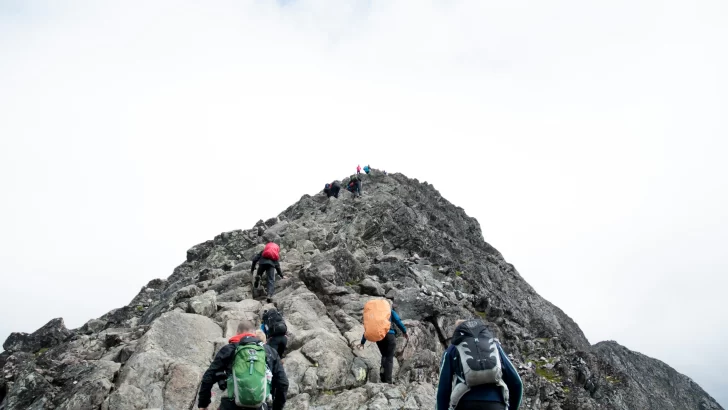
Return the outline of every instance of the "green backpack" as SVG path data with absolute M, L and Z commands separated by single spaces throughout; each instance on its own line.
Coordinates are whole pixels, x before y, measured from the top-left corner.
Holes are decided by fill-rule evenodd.
M 270 372 L 267 367 L 265 347 L 262 344 L 250 343 L 251 344 L 237 345 L 231 373 L 227 381 L 228 398 L 235 401 L 236 406 L 246 408 L 258 408 L 265 403 L 270 393 L 270 380 L 268 376 Z

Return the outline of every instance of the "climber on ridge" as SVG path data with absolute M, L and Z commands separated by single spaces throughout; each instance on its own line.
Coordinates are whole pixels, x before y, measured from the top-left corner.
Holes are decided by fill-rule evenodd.
M 518 410 L 521 403 L 523 384 L 516 370 L 501 347 L 499 342 L 481 320 L 477 319 L 458 320 L 449 348 L 443 353 L 438 386 L 436 410 Z
M 360 165 L 357 165 L 356 172 L 357 170 L 357 174 L 358 176 L 361 172 L 361 168 Z
M 264 311 L 262 316 L 261 325 L 261 329 L 264 333 L 268 341 L 267 343 L 276 351 L 281 359 L 283 358 L 286 350 L 288 340 L 287 335 L 287 325 L 281 313 L 277 309 L 273 308 Z
M 347 186 L 347 190 L 352 193 L 353 198 L 357 196 L 361 197 L 361 180 L 359 176 L 357 175 L 352 175 L 349 182 Z
M 371 168 L 369 165 L 366 165 L 363 169 L 366 174 L 369 174 L 372 169 Z
M 395 330 L 392 326 L 392 322 L 400 329 L 407 340 L 409 339 L 406 329 L 399 316 L 393 308 L 390 301 L 386 299 L 373 299 L 365 303 L 363 315 L 364 333 L 362 337 L 361 342 L 357 347 L 363 349 L 366 341 L 376 342 L 381 354 L 380 380 L 384 383 L 393 384 L 392 376 L 394 355 L 396 351 L 396 343 Z
M 327 196 L 327 198 L 329 198 L 333 195 L 336 199 L 337 198 L 340 190 L 340 186 L 338 182 L 339 181 L 333 181 L 332 183 L 328 183 L 325 185 L 324 192 Z
M 211 402 L 211 390 L 216 381 L 227 379 L 227 385 L 223 384 L 227 391 L 221 401 L 219 410 L 237 410 L 243 408 L 257 408 L 263 410 L 282 410 L 286 402 L 289 383 L 284 369 L 276 351 L 268 345 L 264 345 L 261 340 L 254 336 L 255 326 L 250 322 L 244 319 L 238 326 L 237 335 L 229 339 L 229 343 L 221 348 L 203 376 L 199 392 L 198 408 L 202 410 L 207 409 Z M 267 403 L 272 400 L 272 407 Z
M 254 288 L 258 288 L 262 274 L 265 272 L 267 276 L 267 302 L 271 303 L 274 292 L 275 278 L 276 271 L 282 280 L 287 278 L 282 274 L 279 261 L 279 255 L 280 249 L 278 245 L 271 241 L 266 244 L 266 245 L 263 251 L 254 256 L 252 260 L 251 271 L 251 275 L 255 271 L 256 265 L 259 265 L 255 277 Z

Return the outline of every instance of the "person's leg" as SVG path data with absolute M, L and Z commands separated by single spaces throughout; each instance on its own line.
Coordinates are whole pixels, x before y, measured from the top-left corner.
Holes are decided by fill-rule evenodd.
M 287 345 L 287 336 L 275 336 L 269 339 L 268 344 L 275 350 L 276 350 L 280 358 L 283 358 Z
M 381 342 L 377 342 L 382 358 L 380 372 L 382 382 L 387 383 L 392 383 L 393 363 L 394 356 L 396 349 L 396 340 L 395 335 L 391 333 L 387 333 L 386 337 Z
M 267 296 L 268 298 L 272 298 L 274 293 L 275 277 L 276 271 L 275 272 L 275 267 L 271 265 L 268 265 L 267 274 Z
M 287 336 L 281 336 L 281 341 L 279 342 L 278 349 L 277 348 L 278 352 L 280 358 L 283 358 L 287 347 Z
M 264 265 L 259 265 L 257 269 L 254 284 L 254 288 L 258 288 L 260 281 L 262 275 L 265 270 L 266 269 Z
M 381 355 L 379 374 L 380 376 L 380 382 L 385 382 L 384 378 L 385 368 L 386 357 L 387 345 L 386 337 L 380 341 L 376 342 L 376 343 Z
M 268 338 L 267 343 L 273 350 L 278 351 L 279 349 L 279 341 L 280 337 L 278 336 L 272 336 Z M 280 357 L 280 352 L 279 355 Z

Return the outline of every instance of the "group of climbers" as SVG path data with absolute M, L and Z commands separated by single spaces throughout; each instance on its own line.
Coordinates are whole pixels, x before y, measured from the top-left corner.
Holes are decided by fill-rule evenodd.
M 357 165 L 356 174 L 351 175 L 347 184 L 346 185 L 346 190 L 352 193 L 352 198 L 361 197 L 361 190 L 362 184 L 361 173 L 362 169 L 367 175 L 374 169 L 367 165 L 362 168 L 360 165 Z M 338 181 L 334 181 L 330 183 L 326 183 L 323 191 L 327 198 L 333 197 L 337 199 L 341 187 Z
M 206 409 L 211 401 L 211 388 L 217 382 L 220 389 L 228 391 L 221 401 L 220 410 L 228 410 L 245 408 L 263 410 L 282 410 L 286 401 L 288 382 L 282 361 L 288 344 L 288 328 L 281 312 L 273 308 L 263 311 L 259 330 L 248 320 L 240 322 L 235 336 L 218 352 L 209 368 L 204 374 L 199 393 L 198 409 Z M 521 402 L 523 387 L 521 379 L 496 338 L 480 319 L 469 319 L 456 322 L 450 345 L 443 354 L 440 365 L 436 410 L 518 410 Z M 408 343 L 410 337 L 391 300 L 376 298 L 364 303 L 363 316 L 364 333 L 356 349 L 363 350 L 367 341 L 376 343 L 381 356 L 380 382 L 393 384 L 393 367 L 397 344 L 396 326 Z M 258 269 L 254 277 L 254 294 L 262 279 L 266 281 L 267 302 L 271 304 L 274 293 L 276 274 L 285 279 L 280 266 L 280 247 L 270 240 L 261 251 L 252 258 L 251 275 Z M 371 168 L 367 165 L 364 170 L 368 172 Z M 338 186 L 333 196 L 338 196 Z
M 199 392 L 198 409 L 207 409 L 211 402 L 211 390 L 216 381 L 221 390 L 228 391 L 221 400 L 219 410 L 236 410 L 242 408 L 266 410 L 283 410 L 286 400 L 289 383 L 279 354 L 273 346 L 264 342 L 265 336 L 256 337 L 256 329 L 252 322 L 243 319 L 237 327 L 237 335 L 229 339 L 228 344 L 222 347 L 203 376 Z
M 482 321 L 477 319 L 456 321 L 451 344 L 444 353 L 441 362 L 437 395 L 436 410 L 518 410 L 521 402 L 523 387 L 520 377 L 495 337 Z M 383 383 L 392 383 L 393 360 L 397 347 L 394 324 L 400 329 L 405 339 L 409 342 L 409 336 L 405 327 L 390 301 L 383 299 L 372 299 L 365 304 L 363 314 L 364 334 L 357 348 L 363 349 L 366 341 L 376 342 L 381 354 L 380 379 Z
M 334 182 L 325 184 L 324 192 L 327 196 L 327 198 L 333 197 L 338 198 L 339 193 L 340 189 L 340 185 L 338 181 L 332 181 Z
M 220 410 L 251 408 L 262 410 L 282 410 L 285 404 L 288 387 L 288 381 L 282 362 L 287 344 L 287 326 L 281 313 L 276 308 L 263 311 L 260 329 L 256 329 L 251 322 L 244 320 L 238 326 L 237 335 L 229 339 L 229 343 L 218 352 L 209 368 L 204 374 L 199 393 L 198 409 L 206 409 L 211 401 L 211 388 L 217 382 L 221 390 L 228 390 L 221 401 Z M 521 403 L 523 387 L 520 377 L 495 337 L 480 319 L 469 319 L 456 322 L 450 345 L 442 355 L 436 398 L 436 410 L 518 410 Z M 380 373 L 380 382 L 392 384 L 393 363 L 397 345 L 394 325 L 399 328 L 405 339 L 410 340 L 405 326 L 389 300 L 377 298 L 365 303 L 363 313 L 364 334 L 357 348 L 364 349 L 366 341 L 375 342 L 381 354 Z

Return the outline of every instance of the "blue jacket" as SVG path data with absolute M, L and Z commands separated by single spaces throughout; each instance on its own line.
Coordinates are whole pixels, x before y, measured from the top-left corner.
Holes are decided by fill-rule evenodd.
M 396 333 L 394 328 L 392 327 L 392 323 L 396 324 L 397 327 L 399 327 L 403 334 L 407 334 L 406 329 L 400 318 L 397 313 L 393 310 L 391 310 L 390 323 L 390 329 L 388 333 L 394 334 Z M 365 336 L 363 334 L 361 341 L 361 345 L 365 344 L 366 340 Z
M 449 410 L 453 376 L 456 367 L 454 361 L 458 354 L 455 345 L 450 345 L 443 355 L 441 365 L 437 395 L 437 401 L 436 410 Z M 508 410 L 518 410 L 522 397 L 522 382 L 515 368 L 511 363 L 499 344 L 497 346 L 500 356 L 503 373 L 503 380 L 507 385 L 509 392 L 509 397 Z M 497 402 L 504 403 L 503 393 L 499 386 L 491 385 L 483 385 L 474 387 L 462 397 L 461 401 L 476 401 Z

